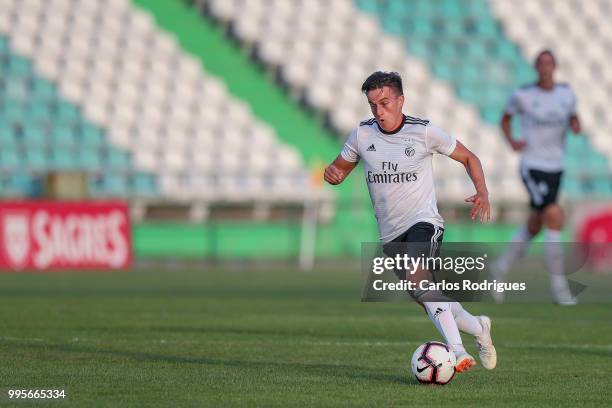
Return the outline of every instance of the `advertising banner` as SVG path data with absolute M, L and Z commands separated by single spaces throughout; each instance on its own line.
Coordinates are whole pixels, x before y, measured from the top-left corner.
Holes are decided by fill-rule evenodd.
M 132 251 L 129 212 L 126 203 L 119 201 L 58 202 L 52 201 L 0 201 L 0 269 L 7 270 L 35 269 L 39 270 L 56 269 L 121 269 L 129 267 L 132 261 Z

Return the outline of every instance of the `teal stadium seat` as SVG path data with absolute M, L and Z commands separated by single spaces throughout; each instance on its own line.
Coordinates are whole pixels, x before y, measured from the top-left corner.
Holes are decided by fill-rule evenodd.
M 52 138 L 52 143 L 56 145 L 60 145 L 68 148 L 72 148 L 79 142 L 79 138 L 77 136 L 77 131 L 76 126 L 68 122 L 58 122 L 53 124 L 50 131 Z
M 14 125 L 10 122 L 5 120 L 0 120 L 0 146 L 4 147 L 5 146 L 14 146 L 16 143 L 15 137 L 16 133 Z
M 56 120 L 66 123 L 72 123 L 77 122 L 80 117 L 80 114 L 77 108 L 74 106 L 65 102 L 59 101 L 55 107 Z
M 106 165 L 114 171 L 127 171 L 131 164 L 131 158 L 129 153 L 119 150 L 115 148 L 111 147 L 107 152 L 106 159 Z
M 22 171 L 17 171 L 1 176 L 0 177 L 0 193 L 2 196 L 22 198 L 23 197 L 36 197 L 39 189 L 34 186 L 34 178 L 29 174 Z
M 579 198 L 583 194 L 585 189 L 582 184 L 582 182 L 577 178 L 569 175 L 563 178 L 562 187 L 562 192 L 570 198 Z
M 22 164 L 20 160 L 20 156 L 15 148 L 2 147 L 0 151 L 0 170 L 8 172 L 12 172 L 19 168 Z
M 82 123 L 80 129 L 80 142 L 85 145 L 91 147 L 101 147 L 104 143 L 104 136 L 103 132 L 99 129 L 93 126 L 86 123 Z
M 402 0 L 356 0 L 357 6 L 363 11 L 379 17 L 382 26 L 388 33 L 403 37 L 408 53 L 427 62 L 435 76 L 452 84 L 460 98 L 476 106 L 484 122 L 497 126 L 510 93 L 517 87 L 534 81 L 536 77 L 531 61 L 527 61 L 522 55 L 519 47 L 505 36 L 500 24 L 494 17 L 486 0 L 414 0 L 409 2 Z M 579 192 L 595 191 L 605 195 L 609 191 L 610 169 L 607 158 L 597 153 L 586 139 L 580 142 L 568 141 L 568 165 L 565 189 L 576 197 L 580 196 Z M 404 22 L 404 30 L 398 30 L 394 25 L 398 21 Z M 518 130 L 518 124 L 516 120 L 512 128 Z M 387 25 L 386 20 L 394 21 Z M 575 143 L 579 144 L 578 148 L 573 147 Z
M 130 185 L 131 190 L 133 195 L 144 197 L 153 196 L 156 194 L 157 188 L 156 179 L 150 174 L 139 172 L 133 175 Z
M 49 101 L 47 100 L 52 100 L 56 97 L 56 93 L 55 89 L 52 85 L 47 82 L 40 79 L 34 78 L 32 84 L 32 96 L 38 100 Z
M 75 170 L 79 168 L 78 163 L 77 157 L 74 150 L 70 149 L 65 146 L 59 145 L 55 145 L 50 151 L 49 156 L 50 167 L 56 170 Z
M 90 190 L 94 196 L 103 197 L 117 197 L 128 196 L 129 188 L 127 180 L 125 176 L 118 174 L 103 174 L 90 182 Z
M 612 194 L 612 180 L 606 175 L 597 176 L 592 178 L 591 182 L 592 182 L 593 193 L 597 196 L 602 197 L 610 197 Z
M 21 58 L 11 57 L 7 63 L 7 74 L 17 77 L 26 77 L 30 75 L 31 71 L 31 64 L 26 60 Z
M 76 161 L 75 165 L 79 168 L 86 170 L 90 172 L 95 173 L 103 171 L 104 167 L 103 153 L 99 152 L 98 148 L 90 146 L 84 145 L 80 145 L 80 149 L 75 150 L 76 157 Z
M 52 114 L 51 110 L 50 105 L 46 103 L 42 103 L 34 99 L 27 108 L 26 114 L 29 121 L 33 121 L 39 123 L 50 123 L 52 119 Z
M 50 169 L 50 163 L 48 155 L 47 150 L 43 147 L 28 146 L 23 152 L 24 162 L 25 168 L 30 171 L 41 172 Z
M 62 99 L 53 84 L 38 76 L 30 61 L 13 54 L 6 37 L 0 35 L 0 197 L 33 197 L 41 195 L 39 177 L 52 170 L 81 170 L 90 173 L 92 190 L 96 196 L 124 197 L 133 194 L 159 196 L 159 191 L 154 174 L 139 172 L 134 167 L 129 153 L 110 145 L 103 130 L 89 123 L 82 115 L 78 107 Z M 98 181 L 98 176 L 110 169 L 113 174 Z M 128 174 L 139 174 L 134 179 L 133 186 L 128 183 Z
M 21 131 L 20 130 L 21 135 L 20 137 L 21 143 L 27 147 L 25 148 L 34 147 L 41 147 L 47 145 L 49 140 L 47 136 L 48 133 L 45 125 L 40 123 L 32 122 L 25 122 L 20 125 Z
M 30 92 L 27 78 L 14 78 L 9 81 L 4 83 L 3 92 L 3 98 L 10 100 L 18 101 L 22 103 L 30 99 Z
M 24 104 L 16 101 L 6 99 L 2 101 L 0 113 L 2 116 L 2 118 L 12 123 L 23 122 L 24 120 L 25 112 Z

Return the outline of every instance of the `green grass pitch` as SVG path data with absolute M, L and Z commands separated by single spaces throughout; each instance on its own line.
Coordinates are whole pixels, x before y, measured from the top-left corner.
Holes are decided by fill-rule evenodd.
M 612 308 L 610 303 L 582 304 L 568 309 L 548 304 L 466 304 L 471 312 L 490 315 L 499 358 L 497 370 L 489 372 L 479 366 L 469 373 L 458 374 L 448 386 L 422 386 L 413 379 L 409 367 L 411 354 L 422 341 L 441 339 L 418 305 L 411 303 L 360 303 L 361 277 L 359 273 L 319 271 L 310 273 L 294 271 L 271 272 L 183 270 L 157 270 L 109 273 L 0 274 L 0 373 L 2 393 L 0 403 L 24 406 L 41 404 L 9 401 L 6 396 L 7 389 L 66 389 L 67 401 L 45 402 L 50 406 L 281 406 L 458 406 L 575 407 L 612 405 Z M 463 335 L 469 352 L 476 353 L 471 337 Z

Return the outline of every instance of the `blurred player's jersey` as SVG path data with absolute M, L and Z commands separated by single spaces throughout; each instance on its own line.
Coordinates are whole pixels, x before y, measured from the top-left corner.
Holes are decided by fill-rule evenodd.
M 427 222 L 442 227 L 444 221 L 438 212 L 434 184 L 432 161 L 433 152 L 450 155 L 456 147 L 456 139 L 428 121 L 405 115 L 403 125 L 395 132 L 386 132 L 380 128 L 374 118 L 363 122 L 351 132 L 340 155 L 346 160 L 352 162 L 364 161 L 364 173 L 378 223 L 380 239 L 383 243 L 389 242 L 418 222 Z
M 545 90 L 536 85 L 528 85 L 514 91 L 505 109 L 506 113 L 513 115 L 517 114 L 521 116 L 521 133 L 526 145 L 522 152 L 521 163 L 523 168 L 533 169 L 552 172 L 561 171 L 563 166 L 566 133 L 569 126 L 569 120 L 576 112 L 576 98 L 574 92 L 567 84 L 556 84 L 552 90 Z

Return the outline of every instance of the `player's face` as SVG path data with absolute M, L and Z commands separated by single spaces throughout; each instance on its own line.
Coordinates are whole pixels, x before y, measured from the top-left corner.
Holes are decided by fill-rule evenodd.
M 538 73 L 539 79 L 552 79 L 553 74 L 555 67 L 555 61 L 553 57 L 547 53 L 543 53 L 545 54 L 540 55 L 536 62 L 535 67 Z
M 386 131 L 392 131 L 396 129 L 403 120 L 402 110 L 404 99 L 403 95 L 398 95 L 396 91 L 388 86 L 384 86 L 384 87 L 372 90 L 367 93 L 367 98 L 372 112 L 380 127 Z

